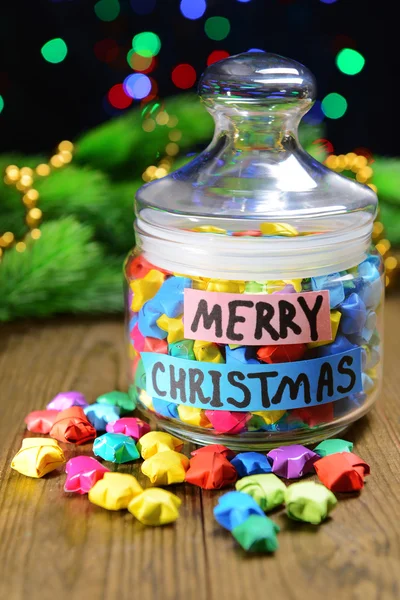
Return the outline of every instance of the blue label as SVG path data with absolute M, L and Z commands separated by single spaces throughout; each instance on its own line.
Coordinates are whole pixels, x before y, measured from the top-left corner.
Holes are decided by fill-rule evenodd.
M 229 365 L 193 361 L 156 353 L 141 353 L 146 375 L 146 391 L 152 397 L 159 398 L 169 402 L 214 410 L 249 411 L 282 410 L 309 407 L 335 401 L 362 390 L 361 348 L 357 348 L 327 357 L 289 363 L 253 365 L 241 365 L 238 369 Z

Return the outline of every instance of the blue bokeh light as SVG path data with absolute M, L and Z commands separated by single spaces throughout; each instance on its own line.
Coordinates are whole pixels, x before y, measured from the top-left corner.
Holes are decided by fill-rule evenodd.
M 205 0 L 181 0 L 180 5 L 180 9 L 183 16 L 189 19 L 194 20 L 202 17 L 207 7 Z
M 260 52 L 265 53 L 265 50 L 257 48 L 250 48 L 250 49 L 246 51 L 249 52 Z
M 125 93 L 135 100 L 140 100 L 146 97 L 150 93 L 152 86 L 151 80 L 147 75 L 140 73 L 135 73 L 128 76 L 124 81 L 123 85 Z
M 146 15 L 149 14 L 155 9 L 157 0 L 130 0 L 130 4 L 135 13 L 142 15 Z
M 249 0 L 237 0 L 237 1 L 243 3 L 247 3 L 251 1 Z
M 303 122 L 310 125 L 316 125 L 320 124 L 324 120 L 325 116 L 322 110 L 321 100 L 316 100 L 313 106 L 307 114 L 303 118 Z
M 332 4 L 336 2 L 338 0 L 319 0 L 323 3 L 328 4 Z

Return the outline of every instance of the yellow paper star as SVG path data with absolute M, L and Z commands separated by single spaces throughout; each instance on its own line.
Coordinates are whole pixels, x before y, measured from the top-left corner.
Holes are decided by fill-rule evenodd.
M 197 361 L 203 362 L 218 363 L 223 363 L 225 362 L 218 345 L 212 342 L 205 341 L 201 341 L 195 340 L 193 347 L 193 351 L 195 355 Z
M 135 477 L 129 474 L 112 472 L 110 473 L 105 473 L 103 479 L 96 482 L 89 492 L 88 497 L 90 502 L 108 510 L 117 510 L 126 509 L 133 498 L 142 493 L 143 489 Z
M 183 442 L 177 438 L 165 432 L 155 431 L 151 431 L 140 438 L 137 443 L 137 447 L 141 454 L 142 458 L 146 460 L 157 453 L 172 450 L 179 452 L 183 446 Z
M 208 282 L 206 289 L 208 291 L 220 292 L 233 293 L 243 293 L 245 288 L 245 282 L 243 281 L 226 280 L 220 279 L 215 279 Z
M 165 279 L 165 275 L 157 270 L 153 269 L 148 272 L 144 278 L 135 280 L 130 283 L 130 286 L 134 294 L 131 306 L 132 311 L 137 312 L 141 309 L 146 302 L 155 296 Z
M 169 344 L 180 341 L 184 339 L 184 327 L 182 317 L 172 318 L 166 316 L 168 315 L 164 314 L 159 317 L 157 321 L 157 325 L 164 331 L 168 332 L 167 340 Z
M 22 443 L 22 447 L 14 457 L 10 467 L 24 475 L 36 478 L 40 478 L 61 466 L 65 463 L 65 458 L 62 450 L 56 440 L 49 438 L 25 438 Z
M 270 236 L 276 235 L 288 237 L 298 236 L 299 234 L 296 228 L 286 223 L 277 223 L 265 222 L 260 224 L 260 229 L 263 235 L 272 235 Z
M 202 225 L 204 226 L 199 226 L 191 229 L 191 231 L 198 232 L 212 233 L 221 234 L 226 234 L 227 230 L 215 226 L 207 225 Z
M 178 452 L 171 450 L 166 450 L 168 451 L 159 452 L 147 459 L 142 464 L 141 469 L 142 473 L 148 477 L 153 485 L 171 485 L 177 483 L 182 483 L 185 479 L 186 472 L 189 467 L 189 459 L 184 455 Z
M 265 411 L 253 412 L 253 415 L 256 415 L 261 417 L 265 422 L 268 425 L 274 424 L 282 418 L 286 411 L 284 410 L 278 410 L 274 411 Z
M 205 412 L 203 409 L 191 406 L 180 404 L 178 407 L 178 412 L 180 420 L 185 423 L 193 426 L 202 427 L 212 427 L 212 425 L 207 417 L 206 418 Z
M 332 334 L 332 340 L 312 342 L 308 343 L 307 345 L 309 349 L 318 347 L 326 345 L 332 343 L 336 338 L 338 330 L 341 317 L 341 312 L 337 310 L 331 310 L 330 313 L 330 318 Z
M 128 509 L 139 521 L 145 525 L 150 525 L 155 526 L 167 524 L 176 521 L 179 516 L 179 508 L 181 504 L 181 500 L 173 494 L 160 488 L 148 488 L 141 494 L 133 499 L 129 504 Z

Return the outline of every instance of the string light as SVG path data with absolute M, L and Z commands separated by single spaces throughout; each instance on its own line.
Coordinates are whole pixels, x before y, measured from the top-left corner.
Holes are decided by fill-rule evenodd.
M 205 0 L 181 0 L 180 5 L 180 9 L 183 16 L 190 20 L 194 20 L 198 19 L 202 17 L 207 7 Z
M 179 119 L 174 115 L 168 114 L 159 103 L 155 103 L 151 108 L 147 107 L 142 113 L 144 118 L 142 126 L 145 131 L 153 131 L 156 126 L 167 126 L 171 128 L 168 136 L 171 141 L 167 143 L 164 150 L 165 154 L 160 160 L 157 165 L 149 165 L 142 174 L 143 181 L 147 183 L 156 179 L 160 179 L 166 176 L 170 171 L 174 162 L 174 158 L 179 152 L 179 146 L 176 142 L 180 140 L 182 136 L 182 132 L 174 127 L 178 126 Z
M 41 49 L 41 53 L 44 59 L 48 62 L 55 64 L 62 62 L 66 58 L 68 50 L 66 43 L 60 38 L 55 38 L 50 40 L 43 45 Z
M 356 175 L 356 180 L 367 185 L 376 193 L 378 192 L 377 186 L 370 182 L 373 176 L 373 169 L 368 163 L 367 157 L 351 152 L 344 155 L 338 155 L 330 154 L 325 160 L 325 165 L 336 172 L 350 171 Z M 388 287 L 392 282 L 396 271 L 398 267 L 398 261 L 393 255 L 389 254 L 391 246 L 390 241 L 384 238 L 384 225 L 379 221 L 375 221 L 373 225 L 372 238 L 377 250 L 383 258 L 386 272 L 385 279 L 385 286 Z
M 214 16 L 207 19 L 204 26 L 205 32 L 208 37 L 213 40 L 219 41 L 226 38 L 230 31 L 230 23 L 227 18 L 218 16 Z
M 24 166 L 20 168 L 14 164 L 8 165 L 5 170 L 4 180 L 7 185 L 13 186 L 22 193 L 21 197 L 21 201 L 25 209 L 25 223 L 28 229 L 22 239 L 17 239 L 13 232 L 7 231 L 0 235 L 0 263 L 4 255 L 5 251 L 10 247 L 14 247 L 17 252 L 22 253 L 27 249 L 29 242 L 38 240 L 41 236 L 41 232 L 39 228 L 43 215 L 41 209 L 36 206 L 40 196 L 38 190 L 33 187 L 35 177 L 45 177 L 51 174 L 52 167 L 61 168 L 72 160 L 74 147 L 71 141 L 64 140 L 58 144 L 57 153 L 50 157 L 49 163 L 40 163 L 34 169 L 28 166 Z
M 103 21 L 108 22 L 115 20 L 119 16 L 120 10 L 120 6 L 118 0 L 101 0 L 95 4 L 94 9 L 96 15 L 99 19 Z
M 161 43 L 160 39 L 158 35 L 152 32 L 143 32 L 134 36 L 132 43 L 132 48 L 135 53 L 143 57 L 147 58 L 155 56 L 159 53 L 161 47 Z
M 363 56 L 357 51 L 353 49 L 349 48 L 344 48 L 336 55 L 336 64 L 339 70 L 343 73 L 349 75 L 355 75 L 361 72 L 365 64 L 365 60 Z
M 337 93 L 329 93 L 322 101 L 321 108 L 326 117 L 333 119 L 337 119 L 342 117 L 345 113 L 347 109 L 347 102 L 345 98 L 341 95 Z
M 171 77 L 173 82 L 175 86 L 181 89 L 188 89 L 193 86 L 196 80 L 196 72 L 194 68 L 189 64 L 179 64 L 173 69 Z
M 215 51 L 211 52 L 207 59 L 207 66 L 209 66 L 212 64 L 230 56 L 229 52 L 228 52 L 224 50 L 213 50 Z

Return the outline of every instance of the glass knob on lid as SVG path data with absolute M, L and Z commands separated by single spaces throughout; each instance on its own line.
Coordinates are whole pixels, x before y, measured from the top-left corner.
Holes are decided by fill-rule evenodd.
M 199 89 L 200 96 L 208 107 L 213 108 L 217 105 L 223 105 L 227 111 L 251 111 L 252 108 L 270 112 L 292 110 L 296 113 L 305 113 L 311 106 L 314 100 L 316 88 L 314 77 L 310 71 L 298 62 L 277 55 L 257 52 L 237 55 L 213 64 L 206 71 L 200 80 Z

